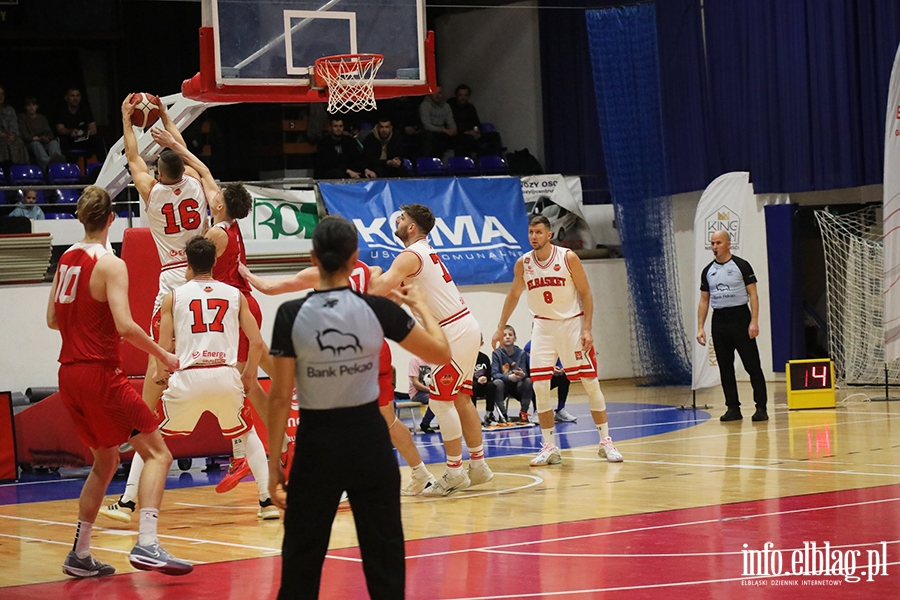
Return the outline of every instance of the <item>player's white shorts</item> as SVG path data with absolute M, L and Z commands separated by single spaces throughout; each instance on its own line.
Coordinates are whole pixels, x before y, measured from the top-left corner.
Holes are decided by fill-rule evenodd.
M 584 320 L 583 315 L 567 319 L 557 320 L 535 318 L 532 332 L 530 366 L 530 374 L 532 381 L 548 380 L 552 378 L 553 370 L 558 357 L 569 380 L 597 377 L 595 356 L 593 346 L 588 353 L 582 351 L 580 337 Z
M 159 278 L 159 290 L 155 300 L 152 315 L 149 335 L 154 341 L 159 342 L 159 336 L 160 312 L 162 301 L 166 295 L 176 288 L 186 283 L 186 267 L 179 267 L 161 271 Z
M 242 382 L 236 368 L 229 366 L 190 368 L 173 373 L 169 380 L 167 389 L 163 392 L 161 406 L 163 417 L 160 429 L 164 436 L 185 436 L 190 434 L 205 411 L 211 412 L 218 420 L 223 436 L 229 439 L 242 435 L 250 429 L 251 425 L 245 407 Z
M 432 381 L 430 387 L 430 396 L 432 400 L 454 401 L 460 391 L 471 396 L 472 392 L 472 377 L 477 357 L 481 344 L 481 334 L 479 326 L 475 318 L 467 310 L 459 318 L 451 317 L 445 321 L 451 321 L 441 326 L 448 341 L 451 352 L 451 362 L 437 367 L 432 372 Z

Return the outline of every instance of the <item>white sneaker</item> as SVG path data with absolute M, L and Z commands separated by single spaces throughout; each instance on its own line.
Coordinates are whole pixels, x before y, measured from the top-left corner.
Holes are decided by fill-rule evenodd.
M 275 520 L 280 519 L 280 513 L 278 508 L 272 502 L 270 498 L 268 498 L 264 501 L 259 501 L 259 506 L 257 515 L 259 519 L 266 520 Z
M 445 470 L 442 478 L 433 485 L 422 492 L 422 496 L 434 497 L 447 496 L 458 491 L 468 488 L 471 482 L 465 471 L 457 476 L 451 476 L 449 470 Z
M 99 509 L 98 514 L 105 517 L 124 523 L 130 523 L 132 519 L 132 515 L 137 507 L 134 501 L 123 503 L 121 496 L 117 501 L 112 504 Z
M 612 441 L 611 437 L 607 437 L 601 441 L 598 453 L 601 458 L 606 458 L 608 462 L 623 462 L 624 459 L 621 453 L 617 450 Z
M 565 408 L 558 410 L 555 414 L 555 422 L 573 422 L 577 421 L 577 417 L 568 412 Z
M 427 489 L 435 485 L 437 481 L 433 474 L 426 470 L 427 476 L 422 478 L 411 477 L 407 485 L 401 488 L 401 495 L 406 496 L 414 496 L 422 494 Z
M 341 496 L 340 501 L 341 503 L 346 502 L 349 500 L 348 492 L 344 491 Z
M 474 465 L 470 462 L 467 470 L 467 474 L 470 481 L 470 485 L 477 485 L 489 482 L 493 478 L 494 474 L 486 462 L 483 461 L 478 464 Z
M 541 450 L 537 456 L 530 461 L 530 466 L 543 466 L 553 464 L 560 464 L 562 461 L 558 446 L 547 443 L 543 443 Z

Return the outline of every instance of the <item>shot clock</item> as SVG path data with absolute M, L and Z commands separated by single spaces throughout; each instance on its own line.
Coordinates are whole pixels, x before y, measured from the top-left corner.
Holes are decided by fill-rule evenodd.
M 835 408 L 834 375 L 834 369 L 832 361 L 827 359 L 816 359 L 794 360 L 788 362 L 786 367 L 787 399 L 789 409 L 830 408 Z

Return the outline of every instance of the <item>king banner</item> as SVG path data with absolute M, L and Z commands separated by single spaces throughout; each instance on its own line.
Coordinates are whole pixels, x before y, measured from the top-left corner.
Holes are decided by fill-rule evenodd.
M 405 246 L 392 234 L 402 205 L 418 203 L 428 206 L 435 215 L 436 223 L 429 235 L 429 241 L 458 285 L 471 285 L 508 282 L 512 280 L 515 261 L 530 248 L 527 235 L 527 217 L 520 183 L 517 178 L 493 178 L 406 180 L 377 180 L 338 184 L 321 182 L 318 189 L 329 214 L 338 214 L 354 222 L 359 232 L 359 260 L 387 269 Z

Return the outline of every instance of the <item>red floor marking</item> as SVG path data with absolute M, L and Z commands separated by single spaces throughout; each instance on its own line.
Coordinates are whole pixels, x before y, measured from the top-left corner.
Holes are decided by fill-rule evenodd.
M 798 600 L 829 598 L 896 598 L 900 584 L 900 485 L 887 486 L 603 519 L 596 519 L 407 542 L 407 597 L 416 599 L 527 598 L 701 599 L 756 598 L 788 598 Z M 193 574 L 177 579 L 149 573 L 130 574 L 93 581 L 72 581 L 7 588 L 2 591 L 3 600 L 67 597 L 88 600 L 125 600 L 275 598 L 278 586 L 281 558 L 275 557 L 197 566 Z M 855 575 L 867 569 L 867 550 L 880 551 L 886 541 L 887 574 L 851 584 L 842 577 L 788 576 L 753 579 L 744 577 L 743 543 L 753 550 L 761 550 L 767 541 L 782 552 L 784 567 L 791 569 L 792 549 L 803 548 L 803 542 L 830 543 L 832 551 L 861 551 Z M 367 598 L 358 549 L 354 548 L 332 552 L 324 567 L 321 598 Z

